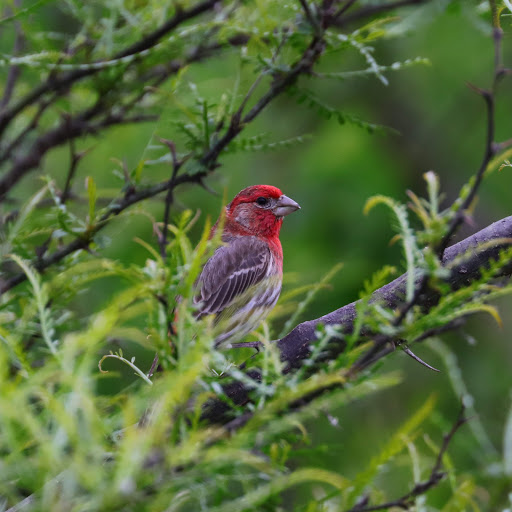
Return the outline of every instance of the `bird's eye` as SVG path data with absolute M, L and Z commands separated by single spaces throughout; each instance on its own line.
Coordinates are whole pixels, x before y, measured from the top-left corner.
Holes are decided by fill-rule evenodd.
M 256 203 L 260 206 L 264 206 L 268 205 L 269 200 L 267 198 L 263 197 L 259 197 L 256 199 Z

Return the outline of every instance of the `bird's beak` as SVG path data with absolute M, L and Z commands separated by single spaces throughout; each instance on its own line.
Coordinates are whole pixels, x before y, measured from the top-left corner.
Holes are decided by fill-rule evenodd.
M 283 194 L 277 201 L 275 205 L 272 210 L 276 217 L 283 217 L 301 208 L 299 204 L 290 198 Z

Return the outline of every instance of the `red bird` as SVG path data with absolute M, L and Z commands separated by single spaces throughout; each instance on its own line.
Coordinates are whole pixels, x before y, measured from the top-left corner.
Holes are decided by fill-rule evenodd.
M 242 190 L 226 207 L 224 224 L 221 238 L 223 245 L 217 249 L 206 263 L 196 284 L 198 292 L 193 302 L 198 306 L 197 318 L 209 315 L 215 315 L 214 333 L 216 346 L 226 341 L 234 343 L 256 328 L 274 307 L 279 297 L 282 284 L 283 255 L 279 235 L 284 216 L 300 209 L 299 204 L 286 196 L 276 187 L 265 185 L 255 185 Z M 212 229 L 212 236 L 216 231 L 220 218 Z

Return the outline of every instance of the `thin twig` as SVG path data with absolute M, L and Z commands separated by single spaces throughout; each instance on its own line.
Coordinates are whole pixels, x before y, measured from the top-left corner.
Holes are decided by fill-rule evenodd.
M 333 25 L 339 28 L 343 27 L 348 24 L 378 14 L 396 9 L 402 7 L 427 3 L 432 0 L 398 0 L 396 1 L 382 4 L 368 5 L 361 8 L 349 15 L 343 17 L 339 17 L 337 20 L 333 21 Z
M 315 34 L 320 37 L 322 30 L 322 29 L 318 21 L 318 20 L 313 13 L 310 6 L 307 1 L 308 0 L 299 0 L 300 3 L 305 13 L 307 18 L 313 29 Z
M 30 121 L 17 137 L 11 141 L 2 153 L 0 153 L 0 164 L 1 164 L 13 157 L 13 152 L 26 138 L 29 133 L 36 129 L 42 116 L 48 107 L 55 101 L 57 97 L 53 96 L 39 103 L 36 112 Z
M 424 494 L 439 483 L 444 478 L 445 473 L 441 471 L 443 458 L 455 434 L 461 426 L 465 424 L 468 420 L 465 416 L 465 407 L 463 404 L 456 420 L 449 432 L 443 436 L 443 442 L 437 455 L 436 460 L 426 481 L 416 483 L 411 491 L 392 501 L 372 506 L 363 506 L 357 505 L 346 512 L 371 512 L 390 509 L 394 507 L 406 510 L 409 510 L 414 504 L 416 498 Z
M 495 142 L 495 98 L 499 81 L 504 77 L 502 62 L 502 46 L 503 32 L 499 23 L 499 14 L 494 0 L 490 0 L 490 4 L 492 13 L 493 33 L 494 53 L 494 67 L 491 87 L 490 90 L 480 89 L 471 85 L 470 86 L 477 94 L 481 95 L 485 102 L 487 117 L 486 140 L 484 152 L 481 163 L 469 192 L 458 208 L 438 248 L 438 253 L 441 257 L 445 249 L 448 245 L 449 241 L 464 221 L 467 209 L 471 206 L 478 192 L 488 166 L 490 162 L 500 148 Z
M 20 67 L 16 65 L 10 65 L 2 99 L 0 101 L 0 113 L 9 104 L 18 78 L 20 74 Z M 12 55 L 17 56 L 23 47 L 24 38 L 20 23 L 17 20 L 14 24 L 15 34 Z M 18 9 L 21 5 L 21 0 L 15 0 L 13 5 Z
M 288 72 L 276 78 L 267 91 L 241 120 L 240 120 L 236 112 L 232 117 L 228 128 L 225 133 L 203 156 L 200 160 L 201 164 L 208 170 L 214 170 L 217 166 L 217 160 L 220 154 L 238 134 L 242 131 L 244 127 L 255 119 L 267 106 L 272 101 L 285 91 L 288 87 L 296 82 L 301 75 L 310 73 L 312 68 L 322 53 L 324 48 L 324 44 L 323 40 L 315 37 L 303 54 Z
M 64 205 L 71 196 L 71 185 L 79 163 L 88 151 L 78 152 L 77 153 L 74 141 L 72 138 L 69 142 L 70 161 L 64 189 L 59 198 L 61 205 Z M 35 248 L 35 253 L 38 260 L 42 258 L 48 249 L 52 240 L 54 231 L 48 236 L 44 242 Z
M 172 158 L 172 173 L 168 183 L 163 219 L 163 227 L 162 234 L 159 240 L 160 252 L 163 261 L 165 262 L 167 258 L 166 250 L 167 244 L 168 226 L 171 206 L 173 202 L 174 183 L 178 172 L 183 162 L 178 160 L 174 142 L 164 139 L 159 140 L 168 147 Z
M 440 372 L 441 371 L 437 369 L 431 365 L 422 360 L 421 358 L 412 352 L 409 347 L 405 344 L 399 344 L 399 346 L 401 346 L 402 351 L 405 353 L 414 360 L 420 364 L 431 370 L 436 372 Z
M 60 200 L 63 204 L 70 198 L 71 194 L 71 188 L 74 177 L 79 163 L 84 156 L 87 152 L 86 151 L 78 152 L 76 150 L 75 142 L 72 138 L 69 142 L 70 158 L 70 162 L 63 191 L 60 195 Z
M 154 373 L 158 366 L 159 358 L 158 353 L 156 353 L 149 371 L 147 374 L 147 377 L 150 378 L 152 377 Z
M 345 4 L 337 11 L 333 17 L 335 20 L 340 19 L 343 14 L 354 5 L 357 0 L 347 0 Z

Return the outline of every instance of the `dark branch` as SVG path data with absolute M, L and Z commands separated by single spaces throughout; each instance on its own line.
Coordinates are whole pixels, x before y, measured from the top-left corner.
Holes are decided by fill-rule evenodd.
M 0 155 L 0 165 L 13 156 L 14 150 L 22 144 L 26 139 L 29 133 L 30 133 L 38 127 L 40 119 L 48 107 L 53 103 L 56 98 L 54 96 L 40 102 L 37 106 L 37 110 L 30 121 L 22 131 L 11 141 Z
M 299 0 L 307 18 L 310 24 L 314 30 L 315 34 L 320 35 L 321 35 L 321 28 L 317 19 L 311 9 L 307 1 L 308 0 Z
M 488 166 L 492 159 L 496 154 L 499 147 L 495 142 L 495 97 L 498 84 L 503 75 L 501 61 L 501 44 L 503 35 L 497 16 L 493 16 L 494 65 L 494 70 L 491 88 L 490 90 L 485 90 L 470 86 L 474 91 L 481 95 L 484 100 L 486 108 L 487 116 L 486 139 L 484 153 L 481 163 L 469 192 L 458 208 L 438 249 L 438 253 L 441 255 L 448 244 L 450 239 L 456 232 L 463 222 L 467 211 L 475 199 Z
M 174 182 L 178 172 L 184 161 L 179 161 L 177 157 L 176 148 L 174 142 L 163 139 L 161 141 L 168 146 L 171 155 L 172 163 L 172 172 L 169 180 L 165 202 L 162 233 L 159 241 L 160 249 L 160 254 L 163 260 L 166 261 L 166 250 L 167 244 L 168 226 L 171 206 L 173 201 Z
M 418 5 L 429 2 L 431 0 L 398 0 L 396 1 L 387 3 L 365 6 L 350 14 L 345 16 L 341 16 L 333 20 L 333 25 L 340 28 L 350 23 L 382 13 L 387 12 L 402 7 L 414 5 Z M 342 9 L 343 14 L 347 9 Z
M 0 101 L 0 112 L 2 112 L 9 103 L 13 94 L 16 82 L 18 79 L 20 72 L 20 67 L 16 65 L 10 65 L 2 99 Z M 14 25 L 15 29 L 15 36 L 12 55 L 17 56 L 22 49 L 24 39 L 20 23 L 16 21 Z M 19 0 L 15 0 L 14 6 L 19 7 L 21 2 Z
M 244 126 L 253 121 L 265 108 L 272 101 L 285 91 L 287 88 L 295 83 L 301 75 L 310 73 L 314 64 L 315 64 L 323 52 L 324 44 L 321 38 L 315 37 L 308 48 L 297 62 L 293 65 L 291 70 L 277 78 L 270 86 L 268 90 L 257 102 L 245 116 L 241 119 L 240 112 L 236 112 L 231 118 L 230 125 L 224 134 L 204 155 L 199 162 L 207 169 L 212 170 L 217 167 L 217 160 L 220 154 L 229 144 L 244 128 Z
M 5 197 L 8 191 L 29 171 L 39 166 L 43 158 L 49 150 L 81 136 L 89 134 L 96 135 L 99 130 L 109 126 L 123 124 L 130 122 L 146 122 L 154 119 L 154 117 L 145 115 L 132 117 L 127 117 L 126 112 L 120 111 L 116 113 L 104 112 L 104 106 L 101 97 L 95 105 L 72 117 L 65 117 L 57 126 L 38 137 L 23 157 L 17 158 L 9 170 L 0 180 L 0 200 Z M 93 121 L 98 115 L 103 116 L 97 121 Z
M 443 259 L 443 265 L 451 268 L 446 282 L 454 290 L 468 285 L 480 276 L 481 269 L 489 266 L 490 262 L 497 259 L 500 251 L 512 245 L 512 216 L 498 221 L 456 244 L 446 249 Z M 356 307 L 358 301 L 347 305 L 322 317 L 300 324 L 285 337 L 277 342 L 283 358 L 291 367 L 296 365 L 309 354 L 309 344 L 316 339 L 315 330 L 320 323 L 327 325 L 340 325 L 344 333 L 351 333 L 356 316 Z M 405 274 L 384 286 L 372 294 L 372 300 L 381 302 L 386 308 L 397 310 L 403 303 L 405 295 L 405 288 L 407 276 Z M 439 298 L 438 293 L 427 288 L 424 294 L 419 298 L 418 305 L 429 309 L 436 304 Z M 512 271 L 512 264 L 502 270 L 503 275 L 509 275 Z M 345 347 L 341 339 L 338 353 Z M 457 260 L 464 255 L 463 260 Z
M 501 250 L 512 247 L 512 216 L 498 221 L 456 244 L 446 249 L 443 259 L 443 265 L 451 270 L 445 281 L 453 290 L 468 286 L 480 277 L 482 268 L 489 267 L 490 263 L 498 258 Z M 301 323 L 282 339 L 276 341 L 282 360 L 285 364 L 285 373 L 293 371 L 301 367 L 310 356 L 311 346 L 317 339 L 316 332 L 319 325 L 337 326 L 342 334 L 338 337 L 330 340 L 324 352 L 326 360 L 334 360 L 345 348 L 344 336 L 352 333 L 357 312 L 357 306 L 360 301 L 355 301 L 319 318 Z M 404 305 L 407 275 L 405 274 L 372 293 L 370 301 L 377 302 L 390 309 L 397 310 Z M 249 388 L 240 382 L 235 382 L 227 387 L 224 391 L 235 404 L 243 404 L 249 400 Z M 387 338 L 386 343 L 380 346 L 359 363 L 358 370 L 371 364 L 394 351 Z M 226 404 L 220 401 L 212 404 L 203 417 L 210 421 L 225 421 Z M 416 303 L 426 310 L 436 305 L 439 299 L 439 292 L 427 287 Z M 500 276 L 510 276 L 512 272 L 512 262 L 500 270 Z M 454 329 L 460 326 L 459 321 L 446 326 L 444 330 Z M 372 335 L 366 327 L 361 330 L 361 338 Z M 251 376 L 258 381 L 259 375 L 256 370 L 252 370 Z
M 70 161 L 65 183 L 63 191 L 60 194 L 60 204 L 64 205 L 68 199 L 72 196 L 71 186 L 79 163 L 84 156 L 86 155 L 87 151 L 77 152 L 74 141 L 72 138 L 69 143 L 70 157 Z M 42 244 L 34 249 L 38 259 L 42 258 L 48 249 L 52 240 L 55 231 L 53 231 Z
M 158 29 L 146 36 L 138 42 L 132 45 L 115 56 L 114 59 L 121 58 L 136 54 L 151 48 L 157 44 L 164 36 L 172 31 L 184 22 L 189 20 L 214 8 L 215 4 L 221 4 L 223 0 L 205 0 L 187 9 L 183 9 L 177 4 L 176 12 L 174 16 L 166 22 Z
M 60 198 L 62 203 L 64 203 L 68 200 L 71 195 L 71 188 L 74 177 L 79 163 L 81 159 L 85 156 L 86 152 L 77 152 L 75 146 L 74 142 L 75 141 L 71 140 L 69 145 L 70 151 L 70 162 L 63 191 L 62 192 Z
M 11 108 L 0 113 L 0 137 L 11 121 L 22 111 L 27 107 L 35 103 L 46 94 L 50 92 L 56 92 L 64 90 L 70 86 L 85 78 L 93 75 L 101 71 L 101 67 L 90 66 L 90 67 L 73 71 L 56 78 L 52 76 L 45 82 L 34 89 Z M 177 9 L 173 17 L 168 20 L 160 27 L 153 32 L 145 36 L 139 41 L 114 55 L 110 60 L 115 60 L 134 55 L 155 45 L 163 37 L 184 22 L 212 9 L 220 0 L 206 0 L 188 9 Z
M 108 208 L 95 225 L 90 227 L 88 231 L 46 257 L 37 259 L 32 261 L 32 265 L 40 272 L 41 272 L 61 261 L 69 255 L 79 250 L 86 249 L 93 241 L 94 236 L 107 225 L 109 220 L 134 204 L 153 197 L 167 190 L 171 187 L 174 189 L 178 186 L 187 183 L 199 183 L 205 177 L 205 173 L 198 172 L 192 175 L 188 174 L 183 174 L 176 177 L 173 181 L 167 180 L 152 186 L 133 191 L 122 197 L 116 199 L 110 204 Z M 0 280 L 0 295 L 20 284 L 27 279 L 25 273 L 18 273 L 5 280 Z
M 343 14 L 347 11 L 354 5 L 357 0 L 347 0 L 345 4 L 334 14 L 334 19 L 336 20 L 340 19 Z
M 132 123 L 151 121 L 157 117 L 153 114 L 140 114 L 128 115 L 146 93 L 146 89 L 142 89 L 141 93 L 125 105 L 117 105 L 116 109 L 108 110 L 103 104 L 103 97 L 99 99 L 95 105 L 66 119 L 56 127 L 44 133 L 37 138 L 23 156 L 16 158 L 10 169 L 0 179 L 0 200 L 30 171 L 38 167 L 48 151 L 83 135 L 90 134 L 96 135 L 103 130 L 111 126 Z M 151 75 L 153 88 L 157 86 L 171 75 L 176 73 L 186 65 L 199 61 L 213 52 L 222 48 L 218 43 L 205 47 L 197 47 L 184 61 L 172 61 L 169 66 L 161 67 Z M 40 104 L 39 109 L 29 124 L 20 134 L 0 155 L 0 164 L 13 156 L 14 149 L 22 143 L 29 133 L 37 127 L 40 118 L 46 108 L 55 100 L 55 95 Z M 238 44 L 243 44 L 242 38 Z

